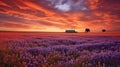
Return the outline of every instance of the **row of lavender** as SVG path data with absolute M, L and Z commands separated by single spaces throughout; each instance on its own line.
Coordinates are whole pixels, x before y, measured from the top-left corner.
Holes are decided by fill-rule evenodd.
M 51 38 L 53 37 L 42 37 L 32 38 L 24 40 L 18 40 L 20 39 L 4 41 L 3 43 L 7 45 L 6 49 L 0 51 L 0 65 L 3 67 L 120 67 L 120 41 L 119 37 L 76 37 L 78 36 L 71 38 L 64 37 L 64 38 L 57 37 Z

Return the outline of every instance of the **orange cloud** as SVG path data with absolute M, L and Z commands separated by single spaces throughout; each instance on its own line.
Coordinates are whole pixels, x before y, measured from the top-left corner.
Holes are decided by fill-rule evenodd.
M 37 5 L 38 4 L 35 4 L 29 1 L 23 1 L 23 3 L 32 9 L 35 9 L 41 11 L 39 12 L 43 12 L 47 15 L 50 15 L 48 14 L 52 15 L 55 13 L 42 7 Z
M 0 2 L 0 6 L 2 6 L 11 7 L 11 6 L 1 1 Z

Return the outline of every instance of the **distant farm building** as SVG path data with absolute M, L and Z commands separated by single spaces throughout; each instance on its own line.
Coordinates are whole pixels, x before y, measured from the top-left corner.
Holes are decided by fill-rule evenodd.
M 65 30 L 66 33 L 78 33 L 74 30 Z

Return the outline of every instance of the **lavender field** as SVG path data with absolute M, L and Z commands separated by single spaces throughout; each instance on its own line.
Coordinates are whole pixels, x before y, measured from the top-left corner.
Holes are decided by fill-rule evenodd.
M 118 33 L 27 33 L 9 32 L 11 33 L 5 32 L 0 32 L 0 67 L 120 67 L 120 34 Z

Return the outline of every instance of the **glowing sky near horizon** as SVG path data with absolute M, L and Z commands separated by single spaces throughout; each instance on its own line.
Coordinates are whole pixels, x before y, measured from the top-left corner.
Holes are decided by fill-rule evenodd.
M 90 28 L 92 32 L 93 31 L 101 31 L 101 29 L 105 29 L 109 31 L 117 32 L 118 30 L 120 33 L 120 0 L 0 0 L 0 30 L 5 31 L 39 31 L 58 32 L 62 32 L 67 29 L 72 29 L 75 27 L 76 30 L 80 32 L 84 31 L 85 28 Z

